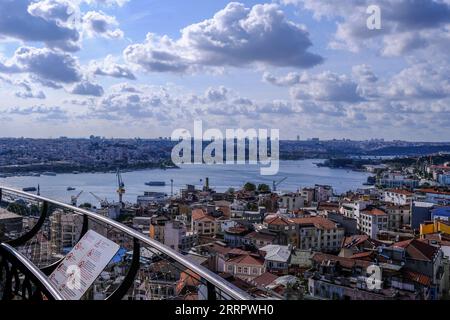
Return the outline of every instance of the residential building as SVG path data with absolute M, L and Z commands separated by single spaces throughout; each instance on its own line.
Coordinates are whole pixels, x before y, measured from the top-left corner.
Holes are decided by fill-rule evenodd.
M 360 212 L 360 217 L 359 230 L 374 239 L 377 239 L 378 233 L 379 231 L 388 229 L 388 215 L 385 211 L 378 208 L 369 208 L 371 209 L 366 209 Z
M 265 267 L 267 271 L 280 275 L 287 274 L 289 266 L 292 250 L 291 246 L 272 245 L 268 245 L 258 250 L 260 251 L 264 257 L 265 263 Z
M 395 205 L 410 205 L 413 199 L 413 193 L 409 191 L 402 189 L 388 189 L 383 192 L 383 201 L 394 204 Z
M 297 226 L 298 230 L 299 242 L 297 247 L 302 250 L 309 250 L 329 252 L 335 252 L 339 251 L 343 239 L 345 235 L 345 229 L 338 224 L 330 220 L 323 217 L 311 217 L 307 218 L 293 218 L 292 221 Z
M 231 274 L 235 276 L 244 280 L 250 281 L 255 278 L 259 276 L 265 272 L 265 265 L 264 260 L 261 256 L 254 254 L 247 253 L 228 259 L 225 263 L 223 271 Z
M 179 221 L 170 221 L 165 224 L 164 229 L 164 244 L 168 246 L 178 252 L 188 252 L 191 248 L 197 244 L 198 238 L 197 234 L 193 232 L 188 232 L 186 226 L 183 222 Z

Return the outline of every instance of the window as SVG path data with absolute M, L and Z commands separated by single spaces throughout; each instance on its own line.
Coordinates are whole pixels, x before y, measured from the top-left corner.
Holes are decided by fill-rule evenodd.
M 248 274 L 248 269 L 249 268 L 245 267 L 244 266 L 243 271 L 245 274 Z
M 232 272 L 233 270 L 233 266 L 232 265 L 228 265 L 228 271 Z
M 254 274 L 258 274 L 258 269 L 256 268 L 252 268 L 252 273 Z
M 242 267 L 238 267 L 237 270 L 238 273 L 242 273 Z

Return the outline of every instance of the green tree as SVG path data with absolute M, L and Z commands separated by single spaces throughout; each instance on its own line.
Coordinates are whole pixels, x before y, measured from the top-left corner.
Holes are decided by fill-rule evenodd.
M 7 208 L 7 211 L 23 216 L 28 216 L 30 213 L 28 207 L 24 204 L 19 203 L 17 202 L 13 202 L 15 203 L 10 203 Z
M 244 185 L 244 190 L 247 191 L 255 191 L 256 189 L 256 185 L 252 183 L 248 182 Z
M 266 193 L 270 192 L 270 188 L 269 185 L 265 184 L 259 184 L 258 187 L 258 191 L 262 193 Z

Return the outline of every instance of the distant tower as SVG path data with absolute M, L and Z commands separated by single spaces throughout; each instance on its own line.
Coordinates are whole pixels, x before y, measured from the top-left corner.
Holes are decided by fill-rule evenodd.
M 38 183 L 37 194 L 39 197 L 40 195 L 40 186 Z
M 300 141 L 300 135 L 297 135 L 297 141 Z
M 174 183 L 173 179 L 170 180 L 171 184 L 171 197 L 173 197 L 173 181 Z

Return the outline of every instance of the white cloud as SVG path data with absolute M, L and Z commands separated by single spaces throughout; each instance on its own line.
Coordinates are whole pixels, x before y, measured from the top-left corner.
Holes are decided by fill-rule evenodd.
M 74 85 L 74 86 L 70 91 L 70 93 L 78 95 L 83 95 L 94 96 L 98 97 L 103 96 L 104 92 L 104 90 L 102 86 L 91 82 L 87 80 L 84 80 L 80 82 Z
M 45 48 L 19 47 L 11 60 L 13 62 L 10 67 L 18 70 L 21 72 L 26 72 L 40 79 L 57 83 L 69 83 L 78 82 L 81 78 L 81 72 L 78 60 L 74 57 L 71 54 L 59 51 L 55 51 Z
M 118 23 L 115 17 L 106 14 L 102 12 L 92 11 L 88 11 L 83 17 L 83 29 L 87 36 L 93 38 L 91 37 L 100 36 L 106 38 L 123 38 L 124 34 L 123 31 L 118 28 L 117 29 Z
M 121 64 L 117 63 L 115 58 L 111 55 L 108 55 L 106 58 L 100 61 L 92 61 L 89 66 L 89 70 L 92 74 L 97 75 L 104 76 L 108 76 L 116 78 L 123 78 L 131 80 L 135 80 L 136 78 L 132 70 L 126 65 Z
M 181 37 L 175 41 L 167 36 L 158 36 L 149 32 L 144 43 L 131 45 L 123 52 L 126 60 L 152 72 L 178 72 L 195 71 L 202 68 L 231 66 L 236 67 L 247 67 L 253 64 L 307 68 L 317 65 L 323 61 L 322 57 L 308 51 L 312 45 L 305 27 L 288 20 L 278 6 L 274 4 L 268 4 L 256 5 L 251 8 L 246 8 L 243 4 L 231 2 L 224 9 L 216 13 L 213 18 L 188 26 L 181 31 Z
M 332 48 L 349 50 L 357 52 L 366 47 L 377 47 L 383 55 L 392 56 L 400 56 L 421 49 L 441 49 L 442 45 L 441 40 L 450 38 L 450 5 L 449 1 L 435 0 L 380 0 L 375 2 L 368 0 L 331 1 L 326 0 L 280 0 L 285 4 L 293 4 L 313 12 L 315 18 L 319 20 L 323 18 L 338 18 L 336 35 L 330 44 Z M 366 21 L 368 17 L 366 10 L 368 6 L 376 4 L 381 8 L 382 30 L 369 30 L 366 26 Z
M 63 18 L 61 12 L 61 8 L 52 9 L 44 4 L 51 2 L 49 1 L 39 2 L 35 4 L 28 0 L 16 0 L 12 1 L 8 0 L 6 1 L 0 1 L 0 12 L 2 12 L 2 17 L 0 20 L 0 37 L 18 39 L 24 41 L 30 41 L 41 42 L 51 48 L 57 48 L 68 51 L 77 51 L 80 47 L 80 34 L 76 28 L 60 23 L 61 20 L 55 20 L 56 17 Z M 64 3 L 61 1 L 51 1 L 54 3 Z M 43 16 L 49 19 L 45 19 L 41 16 Z M 30 14 L 31 12 L 37 16 Z

